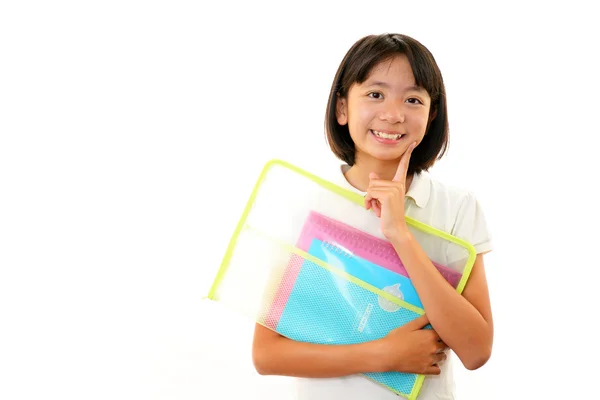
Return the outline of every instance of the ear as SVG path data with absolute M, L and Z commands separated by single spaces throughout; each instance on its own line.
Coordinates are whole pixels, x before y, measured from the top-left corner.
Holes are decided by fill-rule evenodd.
M 433 112 L 431 112 L 428 123 L 429 124 L 436 118 L 437 114 L 437 109 L 434 109 Z
M 336 106 L 336 112 L 337 122 L 342 126 L 347 124 L 348 122 L 348 113 L 347 100 L 339 95 L 337 95 Z
M 432 121 L 436 118 L 437 114 L 437 110 L 433 110 L 433 112 L 431 112 L 427 123 L 427 127 L 425 133 L 425 135 L 427 135 L 429 131 L 430 126 Z
M 431 111 L 431 115 L 429 115 L 429 122 L 426 123 L 430 124 L 435 118 L 436 116 L 437 118 L 437 111 L 435 108 L 432 113 Z

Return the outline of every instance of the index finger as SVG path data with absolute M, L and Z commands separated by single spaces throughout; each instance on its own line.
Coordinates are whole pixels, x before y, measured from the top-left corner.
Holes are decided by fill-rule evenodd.
M 392 181 L 405 183 L 408 168 L 411 154 L 413 150 L 416 146 L 416 142 L 412 142 L 409 146 L 405 153 L 403 154 L 399 163 L 398 168 L 394 177 Z
M 415 330 L 420 329 L 426 326 L 429 322 L 428 318 L 426 314 L 424 314 L 407 323 L 405 326 L 409 326 L 410 328 Z

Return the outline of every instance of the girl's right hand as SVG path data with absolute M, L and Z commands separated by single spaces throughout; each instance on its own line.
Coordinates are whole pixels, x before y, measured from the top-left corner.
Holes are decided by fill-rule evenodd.
M 428 318 L 424 315 L 402 326 L 391 331 L 384 337 L 380 341 L 382 345 L 384 369 L 388 371 L 434 375 L 439 375 L 441 371 L 438 364 L 447 358 L 446 353 L 443 351 L 448 348 L 433 329 L 421 329 L 425 326 L 429 324 Z

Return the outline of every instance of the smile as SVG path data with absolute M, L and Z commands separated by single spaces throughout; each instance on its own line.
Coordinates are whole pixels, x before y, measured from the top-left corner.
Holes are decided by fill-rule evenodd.
M 378 131 L 374 130 L 370 130 L 371 133 L 375 136 L 383 139 L 394 140 L 398 140 L 403 136 L 405 135 L 401 134 L 392 134 Z

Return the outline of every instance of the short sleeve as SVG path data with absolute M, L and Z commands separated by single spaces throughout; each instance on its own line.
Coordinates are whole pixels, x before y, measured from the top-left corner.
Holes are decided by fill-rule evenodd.
M 493 250 L 492 239 L 484 213 L 480 204 L 475 195 L 468 191 L 459 207 L 452 234 L 455 236 L 467 241 L 474 246 L 477 254 L 483 254 Z

